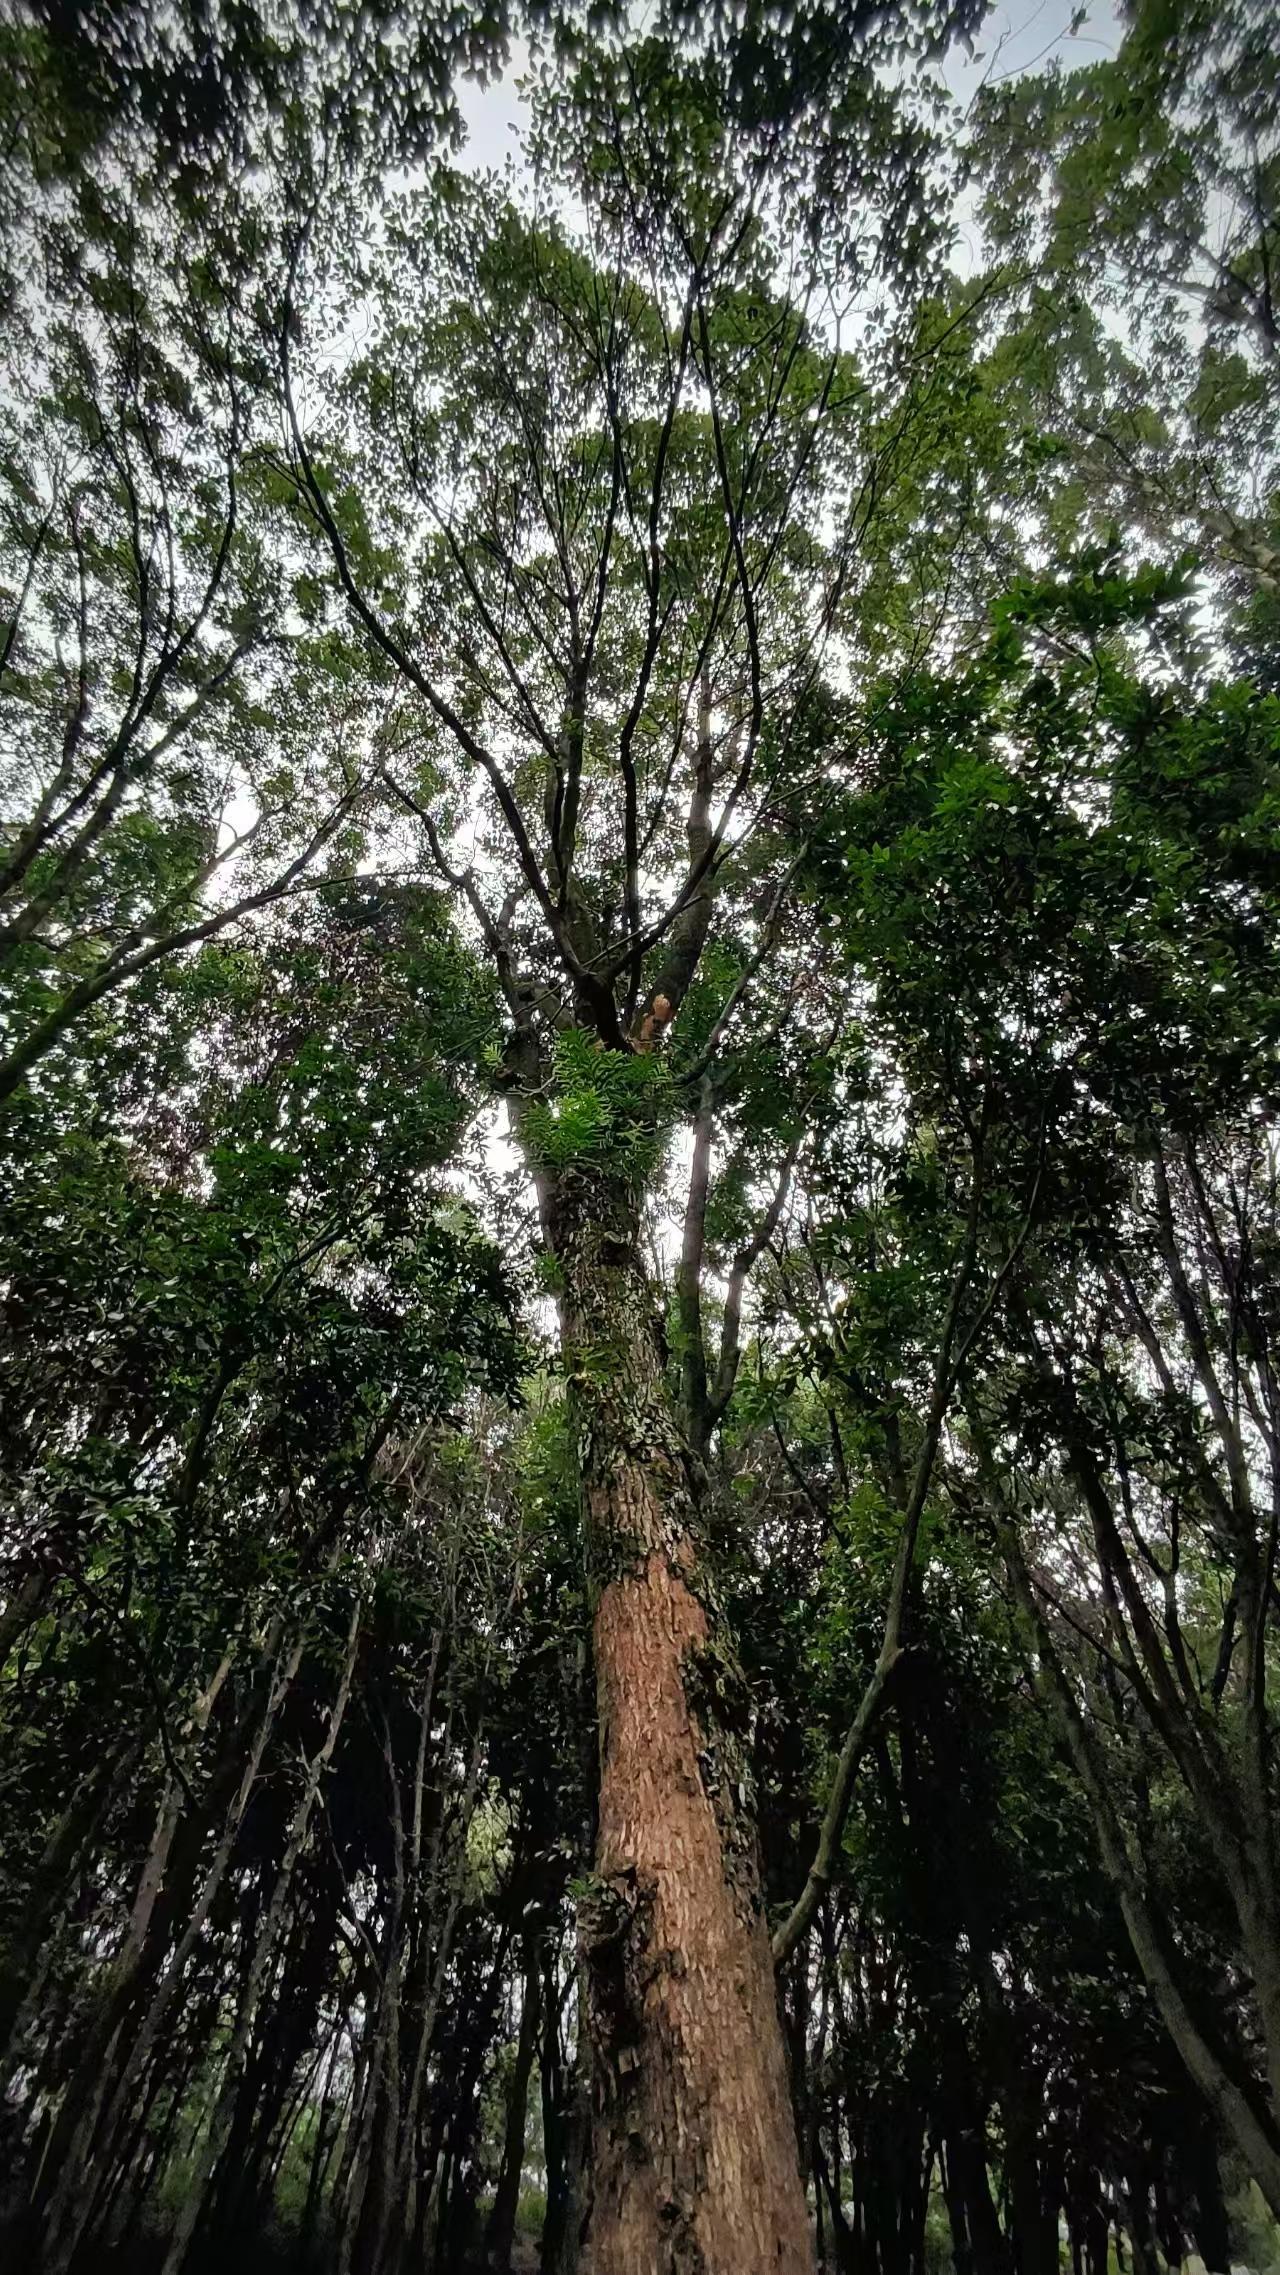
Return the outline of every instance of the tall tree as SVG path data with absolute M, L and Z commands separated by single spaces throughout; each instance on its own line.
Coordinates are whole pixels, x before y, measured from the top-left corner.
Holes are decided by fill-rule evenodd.
M 808 798 L 833 760 L 828 658 L 856 643 L 859 548 L 912 435 L 915 299 L 936 250 L 930 142 L 916 109 L 879 81 L 870 37 L 769 104 L 744 71 L 741 48 L 595 47 L 548 87 L 536 118 L 532 162 L 552 201 L 537 212 L 447 177 L 388 211 L 383 241 L 343 283 L 366 300 L 369 330 L 324 419 L 298 332 L 315 297 L 304 244 L 281 338 L 298 500 L 331 552 L 337 588 L 395 690 L 413 763 L 384 776 L 438 872 L 466 903 L 499 976 L 512 1022 L 504 1076 L 556 1292 L 586 1514 L 601 1755 L 596 1872 L 580 1906 L 595 2113 L 585 2264 L 593 2269 L 810 2263 L 751 1822 L 747 1702 L 719 1599 L 704 1454 L 733 1386 L 744 1281 L 782 1206 L 804 1125 L 782 1114 L 751 1166 L 766 1181 L 731 1277 L 720 1347 L 708 1357 L 702 1303 L 709 1159 L 727 1044 L 777 934 Z M 682 1397 L 667 1385 L 659 1295 L 642 1258 L 643 1209 L 680 1120 L 694 1137 L 677 1311 Z M 822 1046 L 814 1044 L 808 1085 L 823 1087 Z M 858 353 L 841 339 L 860 309 Z

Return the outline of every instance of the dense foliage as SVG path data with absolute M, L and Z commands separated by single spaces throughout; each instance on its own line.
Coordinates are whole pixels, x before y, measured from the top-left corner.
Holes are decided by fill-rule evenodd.
M 1280 1464 L 1280 489 L 1277 485 L 1280 65 L 1267 7 L 1134 0 L 1091 47 L 1008 73 L 980 7 L 824 5 L 603 8 L 63 6 L 1 6 L 0 960 L 0 2236 L 15 2268 L 287 2266 L 350 2275 L 540 2266 L 550 2275 L 1046 2274 L 1274 2261 L 1280 2208 L 1280 1869 L 1275 1752 Z M 482 176 L 461 144 L 459 91 L 525 57 L 522 163 Z

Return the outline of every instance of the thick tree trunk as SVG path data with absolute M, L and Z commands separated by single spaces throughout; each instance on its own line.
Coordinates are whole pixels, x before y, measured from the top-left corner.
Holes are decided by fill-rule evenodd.
M 742 1686 L 702 1552 L 693 1459 L 681 1438 L 665 1384 L 652 1295 L 639 1259 L 636 1208 L 617 1185 L 579 1172 L 563 1174 L 544 1198 L 545 1222 L 560 1270 L 562 1339 L 580 1459 L 595 1604 L 593 1632 L 600 1744 L 599 1826 L 595 1878 L 580 1911 L 593 2075 L 591 2190 L 580 2263 L 586 2275 L 805 2275 L 813 2266 L 755 1847 Z

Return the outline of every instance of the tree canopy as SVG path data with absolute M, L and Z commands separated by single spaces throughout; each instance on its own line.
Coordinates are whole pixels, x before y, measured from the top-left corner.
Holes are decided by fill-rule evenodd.
M 1271 2263 L 1280 2213 L 1280 1874 L 1275 1753 L 1280 1461 L 1280 701 L 1276 428 L 1280 42 L 1260 4 L 1154 0 L 1075 19 L 1022 70 L 980 5 L 663 0 L 650 11 L 566 5 L 11 5 L 1 8 L 0 287 L 6 438 L 0 462 L 0 2233 L 16 2267 L 394 2275 L 537 2267 L 561 2275 L 1105 2275 Z M 519 154 L 486 171 L 464 138 L 475 84 L 507 76 L 522 101 Z

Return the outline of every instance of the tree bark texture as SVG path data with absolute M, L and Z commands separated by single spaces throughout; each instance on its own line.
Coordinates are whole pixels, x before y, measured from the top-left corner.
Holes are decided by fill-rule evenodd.
M 666 1385 L 653 1296 L 639 1257 L 637 1207 L 624 1189 L 598 1176 L 564 1172 L 544 1199 L 546 1228 L 559 1267 L 562 1340 L 581 1472 L 594 1603 L 593 1634 L 600 1752 L 597 1869 L 579 1915 L 593 2079 L 591 2184 L 580 2265 L 584 2275 L 806 2275 L 813 2266 L 756 1851 L 743 1688 L 701 1544 L 696 1461 L 680 1434 Z

